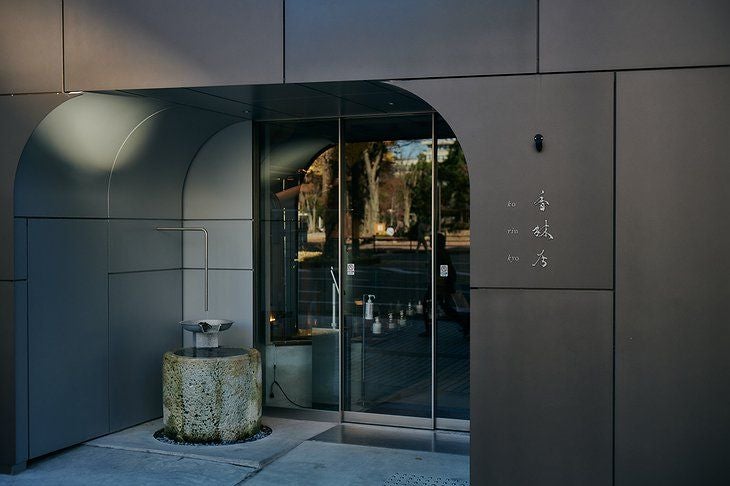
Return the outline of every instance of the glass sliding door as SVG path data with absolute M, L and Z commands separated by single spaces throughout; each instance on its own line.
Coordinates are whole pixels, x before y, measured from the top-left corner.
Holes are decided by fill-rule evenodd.
M 339 263 L 339 195 L 338 120 L 298 122 L 273 122 L 261 124 L 259 132 L 260 186 L 259 203 L 260 225 L 260 270 L 259 275 L 260 331 L 265 352 L 265 402 L 267 406 L 339 410 L 339 348 L 340 336 L 337 270 Z
M 338 411 L 344 421 L 388 424 L 429 428 L 467 429 L 469 417 L 469 252 L 470 248 L 469 179 L 464 153 L 448 125 L 436 114 L 259 123 L 260 192 L 259 197 L 259 346 L 265 350 L 265 405 Z
M 343 125 L 344 237 L 343 246 L 344 382 L 344 410 L 346 419 L 372 421 L 374 415 L 430 419 L 432 415 L 432 349 L 430 309 L 432 250 L 432 119 L 431 115 L 346 120 Z

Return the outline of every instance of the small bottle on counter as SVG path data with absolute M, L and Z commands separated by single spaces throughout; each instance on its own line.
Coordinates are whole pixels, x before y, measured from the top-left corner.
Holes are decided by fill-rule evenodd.
M 389 312 L 388 317 L 388 328 L 389 330 L 393 330 L 397 327 L 394 318 L 393 312 Z
M 382 331 L 382 326 L 379 319 L 379 316 L 376 316 L 374 321 L 372 325 L 372 333 L 375 335 L 380 335 Z

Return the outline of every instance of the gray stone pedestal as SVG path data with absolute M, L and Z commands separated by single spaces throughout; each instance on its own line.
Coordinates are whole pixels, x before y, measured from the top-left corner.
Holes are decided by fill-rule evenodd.
M 254 349 L 224 348 L 187 348 L 165 353 L 163 360 L 163 410 L 164 434 L 174 441 L 196 443 L 219 442 L 233 442 L 245 439 L 257 433 L 261 425 L 262 403 L 261 361 L 259 352 Z

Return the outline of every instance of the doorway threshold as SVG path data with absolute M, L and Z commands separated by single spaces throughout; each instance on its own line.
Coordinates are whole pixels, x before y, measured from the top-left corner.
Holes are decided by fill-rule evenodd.
M 385 426 L 354 424 L 347 423 L 335 426 L 311 438 L 312 441 L 386 448 L 461 455 L 469 455 L 470 434 L 465 432 L 422 430 Z

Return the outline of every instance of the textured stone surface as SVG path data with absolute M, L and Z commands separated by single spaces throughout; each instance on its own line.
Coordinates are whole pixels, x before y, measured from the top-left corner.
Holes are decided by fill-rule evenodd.
M 261 364 L 259 351 L 252 349 L 216 348 L 222 351 L 217 357 L 214 353 L 207 357 L 193 356 L 183 352 L 167 352 L 163 359 L 163 417 L 165 433 L 171 439 L 182 442 L 235 442 L 257 433 L 261 424 L 262 401 Z

